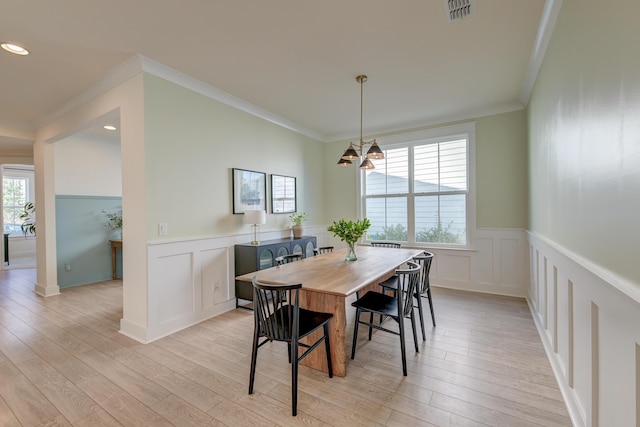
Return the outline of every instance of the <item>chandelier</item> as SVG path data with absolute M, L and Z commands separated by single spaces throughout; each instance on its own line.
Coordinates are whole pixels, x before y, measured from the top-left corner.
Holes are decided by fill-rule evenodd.
M 361 92 L 360 97 L 360 138 L 359 143 L 355 144 L 351 141 L 348 148 L 341 157 L 337 164 L 341 166 L 348 166 L 353 164 L 353 161 L 358 160 L 363 156 L 364 148 L 366 145 L 370 145 L 370 147 L 364 156 L 364 159 L 358 168 L 363 169 L 374 169 L 375 167 L 371 161 L 371 159 L 384 159 L 384 155 L 377 143 L 375 139 L 368 141 L 363 140 L 363 87 L 363 83 L 367 81 L 367 75 L 357 75 L 356 80 L 360 85 Z

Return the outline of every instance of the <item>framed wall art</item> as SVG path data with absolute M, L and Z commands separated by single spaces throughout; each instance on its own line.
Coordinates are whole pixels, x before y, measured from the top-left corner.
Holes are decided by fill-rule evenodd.
M 232 171 L 233 211 L 234 214 L 242 214 L 246 210 L 267 210 L 266 191 L 266 174 L 262 172 L 233 168 Z
M 271 174 L 271 205 L 272 213 L 290 213 L 295 212 L 297 207 L 296 194 L 296 177 L 291 177 Z

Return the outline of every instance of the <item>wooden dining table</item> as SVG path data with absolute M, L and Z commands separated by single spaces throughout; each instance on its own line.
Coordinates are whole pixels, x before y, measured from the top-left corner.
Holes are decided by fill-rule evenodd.
M 423 252 L 419 249 L 358 246 L 356 250 L 358 260 L 345 262 L 346 248 L 315 256 L 308 257 L 298 261 L 238 276 L 237 280 L 251 282 L 255 275 L 259 281 L 272 284 L 302 284 L 300 295 L 300 306 L 311 310 L 332 313 L 334 318 L 329 322 L 332 366 L 334 375 L 345 376 L 347 360 L 346 339 L 346 298 L 355 293 L 363 293 L 368 290 L 380 291 L 378 284 L 393 275 L 396 269 L 407 261 Z M 324 347 L 320 346 L 303 360 L 302 364 L 327 372 L 326 357 Z M 318 338 L 314 335 L 306 338 L 310 341 Z

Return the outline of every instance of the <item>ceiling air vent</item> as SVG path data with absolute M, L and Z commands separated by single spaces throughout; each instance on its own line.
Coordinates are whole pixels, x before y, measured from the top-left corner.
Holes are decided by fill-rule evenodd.
M 449 22 L 460 20 L 470 16 L 475 13 L 475 0 L 444 0 L 446 14 Z

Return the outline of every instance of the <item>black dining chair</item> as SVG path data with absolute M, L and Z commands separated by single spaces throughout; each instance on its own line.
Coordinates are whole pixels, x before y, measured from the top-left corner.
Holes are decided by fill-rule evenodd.
M 291 262 L 298 261 L 302 259 L 303 259 L 303 254 L 299 253 L 293 253 L 295 254 L 291 254 L 280 256 L 275 258 L 276 265 L 282 265 Z
M 400 243 L 392 242 L 371 242 L 371 246 L 376 247 L 382 247 L 395 248 L 399 248 L 401 247 Z
M 354 359 L 355 355 L 359 325 L 363 324 L 369 326 L 369 340 L 371 340 L 371 333 L 373 328 L 401 336 L 400 337 L 401 353 L 402 357 L 403 375 L 407 377 L 404 319 L 408 317 L 411 321 L 415 350 L 419 352 L 416 329 L 415 317 L 413 307 L 413 296 L 417 289 L 421 266 L 409 260 L 406 268 L 402 268 L 395 271 L 400 292 L 396 292 L 394 296 L 384 294 L 373 291 L 369 291 L 363 296 L 351 304 L 356 310 L 351 359 Z M 373 322 L 373 314 L 392 319 L 398 323 L 398 332 L 384 327 Z M 362 312 L 368 312 L 372 314 L 368 322 L 359 319 Z
M 429 275 L 432 262 L 434 256 L 432 253 L 425 251 L 424 253 L 413 258 L 413 261 L 421 266 L 419 282 L 415 293 L 416 305 L 418 309 L 421 326 L 423 341 L 426 341 L 426 336 L 423 311 L 422 298 L 428 298 L 432 321 L 432 326 L 436 326 L 433 304 L 430 286 Z M 393 276 L 380 284 L 383 289 L 383 294 L 387 291 L 391 291 L 395 293 L 397 289 L 397 276 Z
M 328 246 L 324 247 L 318 247 L 313 249 L 314 253 L 314 255 L 317 255 L 330 252 L 333 252 L 334 247 L 332 246 Z
M 252 280 L 254 294 L 253 298 L 254 306 L 254 328 L 249 388 L 249 394 L 253 394 L 258 348 L 268 342 L 277 341 L 287 342 L 292 373 L 292 415 L 297 416 L 298 363 L 323 342 L 325 346 L 329 378 L 333 377 L 329 336 L 328 322 L 333 318 L 333 314 L 312 311 L 299 307 L 299 289 L 303 286 L 299 284 L 287 285 L 273 285 L 262 283 L 254 276 Z M 321 338 L 311 345 L 298 341 L 322 327 L 324 332 Z M 307 349 L 299 356 L 300 346 Z M 259 343 L 261 337 L 266 338 Z

